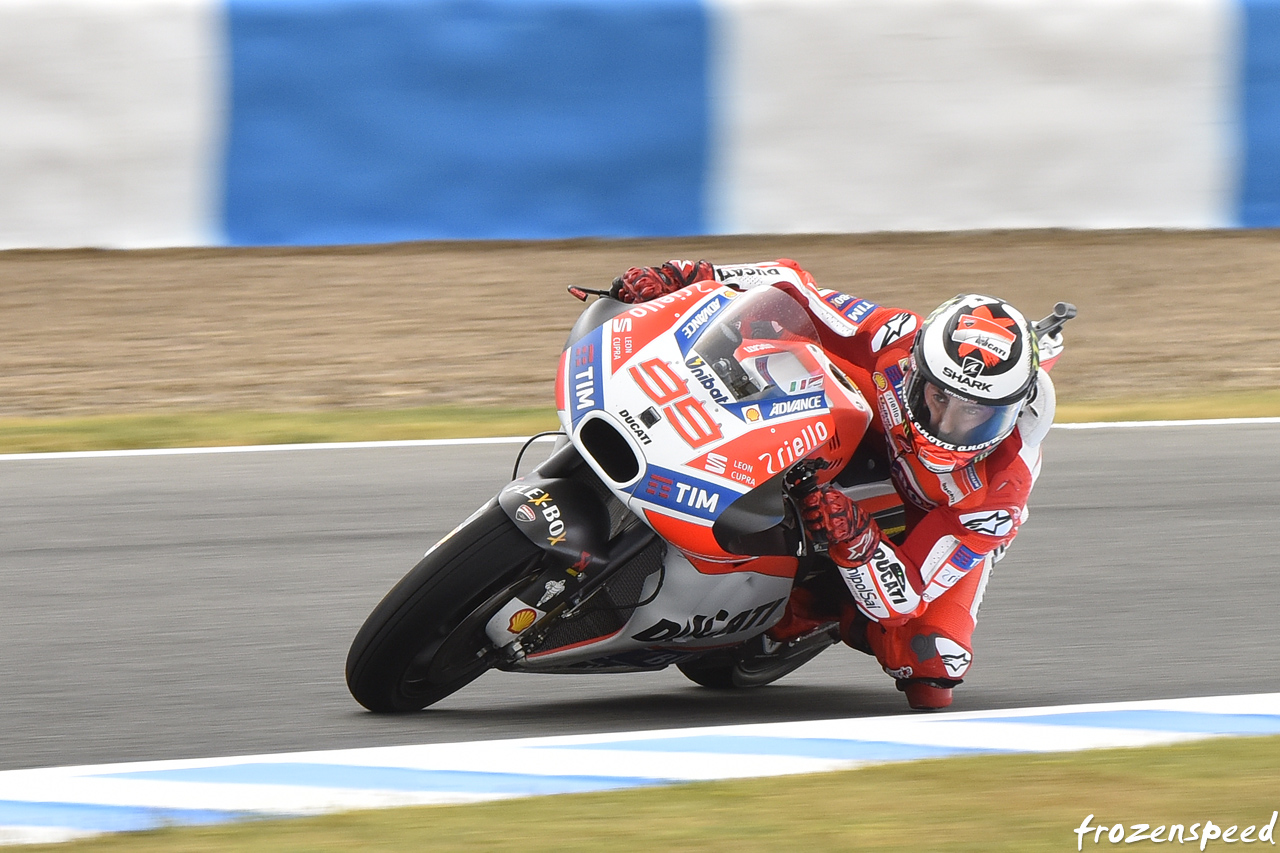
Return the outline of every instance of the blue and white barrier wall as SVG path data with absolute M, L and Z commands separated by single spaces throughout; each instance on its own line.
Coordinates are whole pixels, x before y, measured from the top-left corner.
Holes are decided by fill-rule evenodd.
M 1280 225 L 1280 0 L 596 0 L 0 0 L 0 247 L 324 244 L 447 238 L 534 238 L 1042 227 L 1219 227 Z

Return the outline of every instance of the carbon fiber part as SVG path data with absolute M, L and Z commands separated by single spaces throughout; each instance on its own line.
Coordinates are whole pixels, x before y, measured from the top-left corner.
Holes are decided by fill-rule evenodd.
M 611 576 L 575 616 L 561 620 L 552 627 L 536 651 L 545 651 L 572 645 L 612 634 L 625 625 L 639 602 L 645 581 L 649 576 L 662 569 L 667 545 L 659 538 L 655 538 L 648 546 Z

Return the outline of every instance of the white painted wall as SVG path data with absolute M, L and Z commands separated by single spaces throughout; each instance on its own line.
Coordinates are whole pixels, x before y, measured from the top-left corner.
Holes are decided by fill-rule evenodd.
M 1041 227 L 1219 227 L 1234 224 L 1237 176 L 1239 9 L 1237 0 L 708 0 L 713 17 L 712 231 L 774 233 Z M 223 0 L 0 0 L 0 248 L 220 244 L 221 141 L 227 123 Z
M 210 0 L 0 0 L 0 248 L 96 246 L 131 247 L 217 243 L 218 167 L 224 108 L 224 66 L 220 7 Z
M 718 143 L 713 210 L 718 231 L 781 233 L 1038 227 L 1218 227 L 1230 224 L 1234 211 L 1236 6 L 1217 0 L 712 0 L 715 11 Z

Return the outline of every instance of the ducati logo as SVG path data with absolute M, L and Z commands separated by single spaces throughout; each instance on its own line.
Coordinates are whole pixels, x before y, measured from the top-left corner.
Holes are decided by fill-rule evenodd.
M 996 318 L 988 306 L 982 305 L 968 314 L 961 315 L 950 339 L 958 344 L 958 354 L 962 359 L 974 353 L 990 368 L 1010 358 L 1017 336 L 1010 328 L 1017 324 L 1014 320 L 1006 317 Z

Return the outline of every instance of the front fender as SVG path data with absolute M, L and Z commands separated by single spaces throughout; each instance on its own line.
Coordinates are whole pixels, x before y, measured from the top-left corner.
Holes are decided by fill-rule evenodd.
M 607 549 L 610 524 L 608 512 L 599 497 L 586 487 L 567 479 L 530 476 L 513 482 L 504 488 L 499 495 L 499 504 L 516 526 L 531 542 L 562 560 L 566 566 L 580 563 L 584 566 L 595 558 L 603 559 Z

